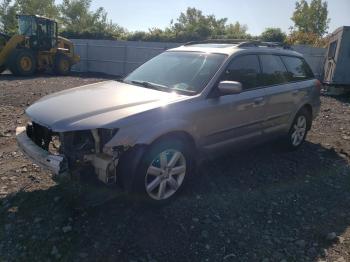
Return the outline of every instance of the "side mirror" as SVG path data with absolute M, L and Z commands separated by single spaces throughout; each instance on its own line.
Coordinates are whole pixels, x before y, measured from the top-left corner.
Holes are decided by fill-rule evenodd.
M 242 85 L 240 82 L 232 81 L 221 81 L 218 86 L 218 88 L 221 94 L 224 95 L 228 95 L 237 94 L 242 92 Z

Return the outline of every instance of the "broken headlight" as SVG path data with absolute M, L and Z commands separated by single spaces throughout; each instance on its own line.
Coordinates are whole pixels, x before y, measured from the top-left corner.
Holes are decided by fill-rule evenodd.
M 118 131 L 118 129 L 99 129 L 98 132 L 100 138 L 100 142 L 101 150 L 103 153 L 107 154 L 116 158 L 119 158 L 122 153 L 128 149 L 126 147 L 121 145 L 113 146 L 105 146 L 116 134 Z
M 98 129 L 98 133 L 100 138 L 100 143 L 102 147 L 113 138 L 116 133 L 117 133 L 118 129 Z
M 104 147 L 114 136 L 117 133 L 118 129 L 98 129 L 99 142 L 100 148 L 100 152 L 102 152 Z

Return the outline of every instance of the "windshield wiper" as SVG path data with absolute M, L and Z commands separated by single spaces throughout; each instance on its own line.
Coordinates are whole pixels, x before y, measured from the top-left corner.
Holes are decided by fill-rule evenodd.
M 171 88 L 171 90 L 181 92 L 179 93 L 192 94 L 196 94 L 196 91 L 192 90 L 177 88 Z
M 186 90 L 178 88 L 168 87 L 168 86 L 155 83 L 147 81 L 135 80 L 131 80 L 130 83 L 131 83 L 142 86 L 148 88 L 157 89 L 155 90 L 170 92 L 175 92 L 190 95 L 196 94 L 196 92 L 192 90 Z
M 154 89 L 163 91 L 166 90 L 168 91 L 169 89 L 167 86 L 151 82 L 147 81 L 133 80 L 130 82 L 137 85 L 140 85 L 147 88 L 152 88 Z

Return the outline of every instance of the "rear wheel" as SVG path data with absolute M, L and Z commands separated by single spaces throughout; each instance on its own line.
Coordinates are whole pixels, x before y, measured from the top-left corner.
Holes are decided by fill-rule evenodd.
M 288 136 L 286 142 L 287 149 L 291 150 L 295 150 L 299 148 L 304 142 L 307 135 L 307 133 L 311 126 L 311 121 L 312 121 L 310 112 L 305 108 L 302 108 L 297 114 L 294 119 L 293 123 L 288 134 Z
M 64 54 L 57 54 L 55 59 L 54 66 L 54 72 L 59 75 L 67 75 L 70 73 L 71 69 L 71 63 L 69 58 Z
M 34 74 L 36 69 L 36 60 L 34 55 L 32 51 L 27 49 L 18 49 L 20 50 L 15 50 L 11 55 L 9 59 L 9 68 L 11 72 L 15 75 L 26 76 L 30 76 Z

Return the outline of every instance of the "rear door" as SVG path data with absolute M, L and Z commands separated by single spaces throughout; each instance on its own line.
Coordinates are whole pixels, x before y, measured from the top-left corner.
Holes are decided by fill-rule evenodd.
M 260 55 L 259 57 L 262 69 L 261 80 L 265 86 L 266 98 L 266 120 L 264 124 L 264 134 L 271 134 L 277 132 L 284 132 L 288 130 L 290 117 L 294 114 L 296 109 L 306 94 L 307 88 L 303 82 L 307 76 L 306 77 L 305 61 L 298 57 L 271 55 Z

